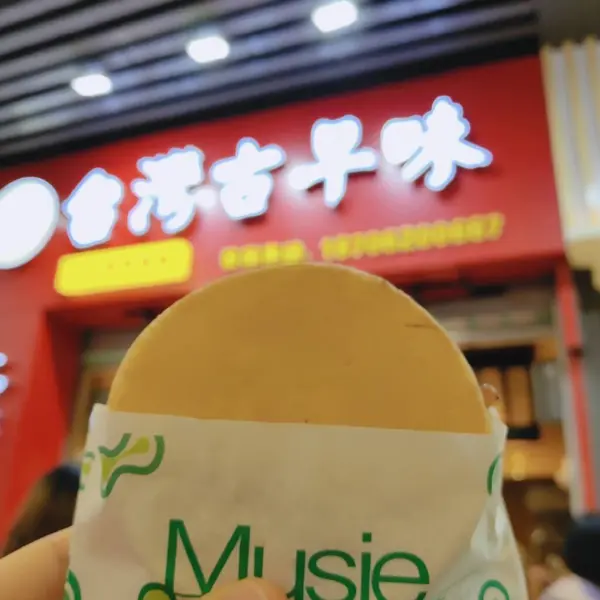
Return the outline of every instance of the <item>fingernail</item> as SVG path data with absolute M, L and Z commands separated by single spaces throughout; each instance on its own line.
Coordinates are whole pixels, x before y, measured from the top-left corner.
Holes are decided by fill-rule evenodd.
M 247 579 L 227 584 L 212 591 L 209 595 L 210 600 L 278 600 L 286 598 L 272 589 L 270 585 L 265 582 L 255 579 Z

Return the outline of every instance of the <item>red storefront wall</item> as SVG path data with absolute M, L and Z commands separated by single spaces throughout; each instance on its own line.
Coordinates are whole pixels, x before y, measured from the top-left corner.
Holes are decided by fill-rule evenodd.
M 450 228 L 457 218 L 472 218 L 474 228 L 496 229 L 487 241 L 463 239 L 460 243 L 423 243 L 413 230 L 398 250 L 354 259 L 346 237 L 331 241 L 343 262 L 402 281 L 451 276 L 463 271 L 510 278 L 514 272 L 559 262 L 563 249 L 551 161 L 539 60 L 533 56 L 332 98 L 304 103 L 223 121 L 180 128 L 0 173 L 0 187 L 21 177 L 39 177 L 49 182 L 64 200 L 91 169 L 100 167 L 123 181 L 126 187 L 141 175 L 136 166 L 138 159 L 193 145 L 205 153 L 205 170 L 217 160 L 233 156 L 239 138 L 254 137 L 260 145 L 279 144 L 287 154 L 287 164 L 274 174 L 275 185 L 267 214 L 248 223 L 229 220 L 220 206 L 201 213 L 182 235 L 191 241 L 195 252 L 192 277 L 183 285 L 66 299 L 53 290 L 53 282 L 59 256 L 75 252 L 62 226 L 44 250 L 28 264 L 13 270 L 0 272 L 0 351 L 9 357 L 3 372 L 10 377 L 10 386 L 0 399 L 4 414 L 0 451 L 2 470 L 0 537 L 23 494 L 35 479 L 60 458 L 69 424 L 70 406 L 76 384 L 81 327 L 110 323 L 119 317 L 123 305 L 162 304 L 224 273 L 218 259 L 222 249 L 300 239 L 314 259 L 322 259 L 319 243 L 328 236 L 426 223 Z M 462 105 L 472 128 L 468 139 L 494 153 L 491 166 L 471 171 L 459 168 L 454 181 L 443 192 L 431 192 L 420 182 L 404 183 L 393 166 L 383 165 L 373 174 L 350 175 L 345 197 L 335 211 L 324 206 L 322 186 L 302 195 L 292 191 L 285 178 L 290 166 L 312 159 L 309 132 L 318 118 L 336 119 L 348 114 L 357 116 L 363 123 L 363 145 L 379 150 L 381 128 L 389 118 L 426 114 L 435 98 L 446 95 Z M 137 200 L 128 189 L 109 247 L 165 238 L 156 219 L 148 235 L 138 239 L 128 232 L 126 214 Z

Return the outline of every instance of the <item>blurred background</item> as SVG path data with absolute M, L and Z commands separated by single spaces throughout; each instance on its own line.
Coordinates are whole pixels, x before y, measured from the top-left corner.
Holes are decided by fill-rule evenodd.
M 0 545 L 31 486 L 54 465 L 81 456 L 93 404 L 106 402 L 115 370 L 137 334 L 174 300 L 207 282 L 232 271 L 314 260 L 351 265 L 382 276 L 410 293 L 436 316 L 462 349 L 481 381 L 501 392 L 495 407 L 510 429 L 504 465 L 506 500 L 534 596 L 564 569 L 559 557 L 564 534 L 573 517 L 598 508 L 600 488 L 600 55 L 600 4 L 594 0 L 203 0 L 5 0 L 0 15 Z

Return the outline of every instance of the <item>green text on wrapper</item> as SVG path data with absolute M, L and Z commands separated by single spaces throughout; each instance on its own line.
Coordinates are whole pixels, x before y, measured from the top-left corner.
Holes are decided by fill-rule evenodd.
M 301 549 L 295 552 L 294 584 L 287 596 L 293 600 L 341 600 L 387 600 L 382 590 L 382 584 L 407 585 L 415 586 L 415 600 L 422 600 L 427 596 L 424 587 L 430 583 L 429 571 L 424 561 L 414 554 L 400 551 L 392 552 L 376 557 L 366 548 L 358 557 L 339 549 L 325 549 L 310 553 Z M 251 545 L 251 525 L 238 525 L 229 538 L 212 572 L 205 574 L 191 541 L 184 522 L 180 520 L 170 520 L 165 577 L 165 588 L 175 593 L 175 575 L 178 551 L 181 546 L 196 578 L 199 588 L 199 596 L 209 592 L 218 581 L 226 565 L 237 558 L 237 574 L 239 579 L 251 576 L 262 577 L 266 547 Z M 333 598 L 321 596 L 315 587 L 306 585 L 307 573 L 317 579 L 339 584 L 340 594 Z M 392 575 L 388 572 L 395 566 L 409 567 L 413 575 Z M 330 565 L 333 558 L 339 564 L 339 569 L 324 568 L 323 563 L 327 558 Z M 363 533 L 362 540 L 366 547 L 372 540 L 372 533 Z

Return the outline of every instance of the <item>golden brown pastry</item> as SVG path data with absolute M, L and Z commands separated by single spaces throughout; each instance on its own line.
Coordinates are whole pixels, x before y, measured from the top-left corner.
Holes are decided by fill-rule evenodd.
M 306 265 L 258 270 L 224 278 L 182 299 L 163 313 L 137 338 L 117 372 L 108 403 L 112 410 L 175 415 L 211 419 L 310 423 L 484 434 L 490 429 L 489 419 L 476 378 L 458 348 L 425 310 L 384 280 L 346 267 L 323 265 Z

